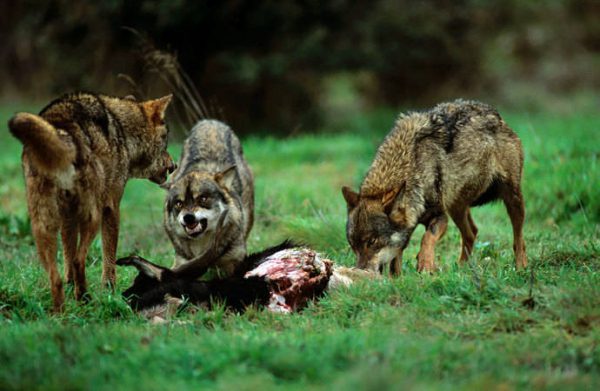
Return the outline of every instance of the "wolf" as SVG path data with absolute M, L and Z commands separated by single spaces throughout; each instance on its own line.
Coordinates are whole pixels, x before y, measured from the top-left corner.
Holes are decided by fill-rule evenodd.
M 417 224 L 424 224 L 426 229 L 417 258 L 417 271 L 435 271 L 434 254 L 435 243 L 445 234 L 449 214 L 460 231 L 462 244 L 459 263 L 464 263 L 472 252 L 478 230 L 470 213 L 470 208 L 500 199 L 504 202 L 513 227 L 515 263 L 517 269 L 527 267 L 527 260 L 523 232 L 525 209 L 521 186 L 524 156 L 521 141 L 500 116 L 496 110 L 487 104 L 459 99 L 452 102 L 439 104 L 429 111 L 401 115 L 379 148 L 358 193 L 345 186 L 341 189 L 346 202 L 348 215 L 346 231 L 349 244 L 357 256 L 357 267 L 373 270 L 381 269 L 390 262 L 391 275 L 399 274 L 401 267 L 401 256 Z
M 164 187 L 168 191 L 164 206 L 164 227 L 175 249 L 175 269 L 211 250 L 215 256 L 209 261 L 204 260 L 206 269 L 211 269 L 220 276 L 226 276 L 232 273 L 238 263 L 242 261 L 246 254 L 246 240 L 253 224 L 254 214 L 254 181 L 252 172 L 243 155 L 242 146 L 231 128 L 222 122 L 214 120 L 201 120 L 194 126 L 185 142 L 178 168 Z
M 89 93 L 79 92 L 64 95 L 48 104 L 38 115 L 21 112 L 10 119 L 8 124 L 10 133 L 23 143 L 22 163 L 26 186 L 28 209 L 39 258 L 50 279 L 54 311 L 59 312 L 63 310 L 64 296 L 62 280 L 56 266 L 57 238 L 59 230 L 63 241 L 65 277 L 68 283 L 74 282 L 74 292 L 77 300 L 86 299 L 85 259 L 91 243 L 101 227 L 102 233 L 103 266 L 102 279 L 104 283 L 114 286 L 116 278 L 115 265 L 119 226 L 119 205 L 128 178 L 146 178 L 158 184 L 165 182 L 168 174 L 176 168 L 167 150 L 168 130 L 164 120 L 166 109 L 171 99 L 170 95 L 159 99 L 139 102 L 132 98 L 127 99 Z

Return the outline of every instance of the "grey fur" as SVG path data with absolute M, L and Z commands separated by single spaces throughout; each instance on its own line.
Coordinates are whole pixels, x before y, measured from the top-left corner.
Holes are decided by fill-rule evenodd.
M 246 255 L 246 240 L 253 224 L 254 206 L 254 186 L 252 173 L 244 157 L 240 142 L 232 130 L 224 123 L 214 120 L 202 120 L 194 126 L 185 142 L 179 166 L 167 185 L 168 193 L 165 203 L 164 227 L 176 251 L 175 267 L 180 267 L 211 250 L 216 256 L 201 266 L 208 268 L 214 267 L 220 275 L 229 275 Z M 191 214 L 199 222 L 191 230 L 182 219 Z

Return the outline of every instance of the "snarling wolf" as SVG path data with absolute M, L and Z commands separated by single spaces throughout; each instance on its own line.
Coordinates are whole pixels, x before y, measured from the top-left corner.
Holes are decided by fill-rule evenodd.
M 86 291 L 85 260 L 90 245 L 101 226 L 102 232 L 103 264 L 102 281 L 114 286 L 116 277 L 115 266 L 119 224 L 119 205 L 128 178 L 147 178 L 159 184 L 164 182 L 175 167 L 167 151 L 167 129 L 163 116 L 172 96 L 143 102 L 87 93 L 75 93 L 62 96 L 49 104 L 38 114 L 18 113 L 9 122 L 10 132 L 23 143 L 22 162 L 26 184 L 28 208 L 39 257 L 49 276 L 52 293 L 54 311 L 61 311 L 64 303 L 62 280 L 56 266 L 57 238 L 59 230 L 63 241 L 65 275 L 67 282 L 74 282 L 75 297 L 79 300 L 84 298 Z
M 191 131 L 185 142 L 179 166 L 165 187 L 168 191 L 164 208 L 164 223 L 165 229 L 175 249 L 175 267 L 179 267 L 211 250 L 215 256 L 204 260 L 206 269 L 212 268 L 218 275 L 225 276 L 231 274 L 238 263 L 242 261 L 246 254 L 246 240 L 253 224 L 254 204 L 254 192 L 253 175 L 243 155 L 241 144 L 232 130 L 224 123 L 214 120 L 201 120 Z
M 380 146 L 358 193 L 345 186 L 341 189 L 348 208 L 347 238 L 357 257 L 357 267 L 376 270 L 389 263 L 392 274 L 400 273 L 402 252 L 417 224 L 425 225 L 426 229 L 417 258 L 417 270 L 422 271 L 434 271 L 434 245 L 446 232 L 448 213 L 460 230 L 462 246 L 459 262 L 464 263 L 472 252 L 477 230 L 469 209 L 499 199 L 504 202 L 513 227 L 516 269 L 527 267 L 527 260 L 522 232 L 525 213 L 521 184 L 523 165 L 523 152 L 520 140 L 493 108 L 485 104 L 472 101 L 457 100 L 450 103 L 439 104 L 430 111 L 401 115 L 394 127 Z

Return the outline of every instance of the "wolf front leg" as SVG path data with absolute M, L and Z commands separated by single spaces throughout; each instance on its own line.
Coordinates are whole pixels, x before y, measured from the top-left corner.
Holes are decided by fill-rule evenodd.
M 398 276 L 401 274 L 402 262 L 402 250 L 399 250 L 395 258 L 391 261 L 390 268 L 390 272 L 392 276 Z
M 431 219 L 428 224 L 426 231 L 423 236 L 420 249 L 417 258 L 417 271 L 420 272 L 424 271 L 429 272 L 435 272 L 435 243 L 443 237 L 447 229 L 448 220 L 446 215 L 442 214 Z
M 102 282 L 107 286 L 109 286 L 114 289 L 116 281 L 116 255 L 118 242 L 119 226 L 120 214 L 117 202 L 116 206 L 105 207 L 103 211 L 102 222 L 102 237 L 103 263 Z

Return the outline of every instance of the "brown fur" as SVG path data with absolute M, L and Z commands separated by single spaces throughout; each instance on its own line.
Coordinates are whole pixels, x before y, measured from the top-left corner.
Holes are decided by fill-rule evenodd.
M 459 261 L 464 262 L 472 252 L 477 229 L 468 209 L 498 199 L 504 200 L 513 227 L 516 268 L 525 268 L 527 263 L 522 231 L 525 212 L 520 185 L 523 165 L 523 153 L 520 140 L 492 107 L 478 102 L 459 100 L 441 104 L 428 112 L 416 113 L 401 116 L 380 147 L 358 193 L 345 186 L 342 191 L 348 206 L 347 237 L 358 258 L 358 267 L 377 270 L 390 261 L 392 274 L 400 273 L 401 255 L 417 223 L 428 227 L 421 243 L 417 267 L 419 271 L 434 271 L 434 245 L 446 232 L 448 213 L 461 232 L 462 249 Z
M 83 93 L 66 95 L 52 102 L 37 115 L 19 112 L 9 122 L 10 132 L 24 144 L 22 162 L 26 182 L 28 206 L 33 233 L 41 262 L 49 275 L 55 312 L 62 310 L 64 299 L 62 280 L 56 266 L 57 236 L 59 230 L 63 239 L 65 274 L 67 282 L 74 282 L 76 299 L 83 299 L 86 292 L 85 260 L 90 244 L 101 227 L 102 233 L 103 261 L 103 282 L 114 285 L 116 277 L 115 264 L 119 225 L 119 205 L 127 180 L 132 177 L 147 178 L 159 183 L 165 182 L 168 172 L 174 169 L 173 161 L 167 152 L 167 129 L 164 123 L 164 113 L 171 96 L 156 100 L 138 103 L 133 100 Z

